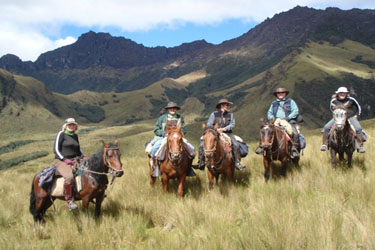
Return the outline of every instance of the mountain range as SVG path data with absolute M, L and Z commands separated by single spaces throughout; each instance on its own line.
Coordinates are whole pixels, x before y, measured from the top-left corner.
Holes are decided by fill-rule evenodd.
M 258 119 L 264 116 L 273 98 L 272 90 L 280 85 L 290 89 L 290 95 L 297 103 L 305 119 L 305 126 L 311 128 L 319 127 L 330 118 L 329 103 L 331 96 L 339 86 L 347 86 L 362 105 L 363 111 L 362 119 L 372 118 L 375 114 L 375 11 L 354 9 L 346 11 L 335 8 L 320 10 L 299 6 L 264 21 L 241 36 L 217 45 L 210 44 L 203 40 L 184 44 L 171 48 L 161 47 L 149 48 L 122 37 L 113 37 L 109 34 L 90 32 L 81 35 L 75 43 L 44 53 L 34 62 L 23 62 L 17 56 L 8 54 L 0 58 L 0 86 L 2 102 L 0 108 L 0 119 L 15 119 L 24 113 L 28 102 L 41 107 L 49 113 L 51 119 L 58 121 L 67 116 L 75 116 L 83 123 L 97 123 L 105 125 L 126 124 L 141 120 L 152 119 L 158 116 L 164 105 L 170 100 L 175 101 L 183 107 L 182 111 L 193 129 L 205 120 L 214 107 L 218 99 L 226 97 L 234 102 L 234 111 L 239 132 L 246 138 L 256 137 Z

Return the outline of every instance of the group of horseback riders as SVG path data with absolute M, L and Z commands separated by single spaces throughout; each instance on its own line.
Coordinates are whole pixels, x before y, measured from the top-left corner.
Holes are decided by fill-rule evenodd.
M 83 157 L 76 132 L 78 128 L 78 124 L 73 118 L 69 118 L 65 122 L 61 131 L 57 134 L 54 145 L 55 159 L 54 164 L 57 168 L 57 174 L 62 176 L 64 180 L 65 199 L 70 210 L 78 208 L 74 201 L 73 194 L 74 181 L 72 171 L 74 163 L 72 159 L 79 157 Z M 293 158 L 299 157 L 299 132 L 296 126 L 298 122 L 302 121 L 298 107 L 294 100 L 286 97 L 290 92 L 284 88 L 277 88 L 273 93 L 277 99 L 271 103 L 267 113 L 268 120 L 274 120 L 275 125 L 283 127 L 291 139 L 290 157 Z M 220 99 L 216 105 L 216 110 L 210 114 L 207 123 L 207 127 L 218 127 L 217 132 L 226 134 L 230 138 L 234 163 L 237 170 L 241 170 L 246 167 L 241 162 L 240 146 L 233 133 L 235 125 L 234 115 L 230 112 L 230 108 L 233 103 L 226 99 Z M 185 136 L 187 129 L 183 117 L 176 112 L 181 109 L 175 102 L 170 102 L 164 108 L 167 112 L 159 117 L 155 124 L 154 131 L 155 136 L 149 144 L 146 150 L 155 160 L 154 168 L 158 170 L 158 163 L 162 159 L 158 159 L 158 154 L 166 143 L 166 138 L 165 127 L 182 125 L 182 131 Z M 344 87 L 340 87 L 336 92 L 330 103 L 330 107 L 331 111 L 337 107 L 346 107 L 348 114 L 348 120 L 355 129 L 357 138 L 359 142 L 356 146 L 359 153 L 365 153 L 362 142 L 366 140 L 365 135 L 357 119 L 361 112 L 360 106 L 356 100 L 349 95 L 349 91 Z M 198 165 L 193 166 L 190 162 L 188 169 L 188 176 L 196 175 L 191 167 L 198 169 L 204 170 L 205 166 L 205 157 L 202 139 L 199 148 Z M 326 151 L 328 146 L 328 134 L 334 122 L 331 119 L 324 127 L 322 131 L 323 135 L 323 143 L 321 147 L 321 151 Z M 184 138 L 183 145 L 185 151 L 192 160 L 195 156 L 195 147 Z M 261 142 L 255 153 L 258 154 L 263 154 L 263 148 Z M 155 176 L 159 176 L 156 170 Z

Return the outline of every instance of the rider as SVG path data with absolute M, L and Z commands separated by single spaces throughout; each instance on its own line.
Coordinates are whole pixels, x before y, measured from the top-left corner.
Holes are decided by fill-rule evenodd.
M 181 109 L 175 102 L 169 102 L 164 108 L 167 112 L 159 117 L 156 123 L 154 128 L 154 132 L 155 136 L 151 143 L 155 142 L 153 143 L 151 154 L 154 158 L 156 154 L 164 140 L 166 135 L 165 130 L 166 125 L 177 127 L 181 122 L 182 126 L 182 133 L 185 135 L 187 131 L 183 117 L 176 112 Z M 191 145 L 184 137 L 184 144 L 188 145 L 184 149 L 192 160 L 195 156 L 195 149 L 193 145 Z M 195 175 L 193 170 L 191 169 L 191 165 L 190 163 L 188 175 Z
M 277 89 L 272 93 L 278 98 L 272 102 L 267 112 L 268 120 L 276 119 L 275 121 L 275 125 L 286 127 L 285 128 L 288 134 L 292 136 L 292 147 L 291 158 L 299 157 L 299 153 L 297 149 L 297 145 L 299 144 L 298 131 L 296 127 L 296 119 L 299 114 L 299 110 L 297 105 L 294 100 L 290 98 L 285 98 L 289 93 L 289 91 L 282 87 Z M 259 145 L 258 149 L 256 150 L 256 154 L 263 154 L 263 150 L 262 145 Z
M 216 106 L 217 110 L 211 113 L 207 122 L 207 127 L 213 128 L 217 123 L 219 128 L 216 130 L 221 133 L 224 133 L 230 137 L 232 145 L 233 156 L 235 164 L 236 169 L 241 170 L 247 166 L 241 164 L 241 160 L 240 149 L 239 145 L 232 131 L 235 126 L 235 120 L 233 114 L 229 112 L 230 106 L 233 103 L 224 98 L 219 100 Z M 201 139 L 199 150 L 199 160 L 197 168 L 204 171 L 205 164 L 204 155 L 203 142 Z
M 361 112 L 361 108 L 357 100 L 349 95 L 349 90 L 345 87 L 339 87 L 330 103 L 330 110 L 333 111 L 334 107 L 346 107 L 348 116 L 349 123 L 354 127 L 356 131 L 357 137 L 356 142 L 357 140 L 358 145 L 356 146 L 359 153 L 365 153 L 362 142 L 366 140 L 364 133 L 360 124 L 357 119 Z M 333 118 L 327 123 L 325 124 L 322 131 L 323 135 L 323 143 L 320 149 L 322 151 L 326 151 L 328 148 L 328 142 L 329 132 L 334 122 Z
M 54 166 L 56 166 L 56 174 L 61 175 L 64 179 L 64 185 L 65 199 L 70 210 L 77 209 L 77 205 L 74 202 L 74 197 L 73 193 L 74 187 L 73 168 L 74 162 L 72 159 L 76 157 L 83 157 L 80 146 L 77 133 L 78 125 L 74 118 L 68 118 L 62 126 L 62 130 L 57 133 L 56 138 L 54 144 L 54 151 L 55 155 Z

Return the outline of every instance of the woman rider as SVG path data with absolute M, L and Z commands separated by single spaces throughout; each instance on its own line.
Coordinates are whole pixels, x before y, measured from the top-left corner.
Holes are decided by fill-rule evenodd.
M 54 149 L 55 157 L 54 164 L 57 168 L 56 175 L 61 175 L 64 179 L 64 187 L 65 199 L 70 210 L 77 209 L 77 205 L 74 203 L 74 199 L 73 192 L 74 188 L 73 167 L 74 163 L 73 159 L 76 157 L 83 157 L 80 147 L 77 133 L 78 125 L 74 118 L 66 119 L 61 131 L 58 132 L 54 143 Z
M 330 110 L 333 111 L 334 107 L 346 107 L 347 109 L 348 119 L 355 129 L 357 135 L 356 142 L 356 147 L 359 153 L 365 153 L 365 149 L 363 147 L 363 142 L 366 141 L 366 137 L 359 122 L 357 118 L 361 113 L 361 108 L 359 104 L 355 98 L 349 96 L 349 90 L 345 87 L 339 87 L 330 103 Z M 322 151 L 326 151 L 328 148 L 328 142 L 329 132 L 334 122 L 332 118 L 328 123 L 326 123 L 322 131 L 323 137 L 323 143 L 320 149 Z

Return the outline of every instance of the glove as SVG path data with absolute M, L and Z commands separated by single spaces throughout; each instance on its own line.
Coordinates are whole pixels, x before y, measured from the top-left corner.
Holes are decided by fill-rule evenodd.
M 74 162 L 72 160 L 68 159 L 65 159 L 63 160 L 65 164 L 66 163 L 68 165 L 74 165 Z

